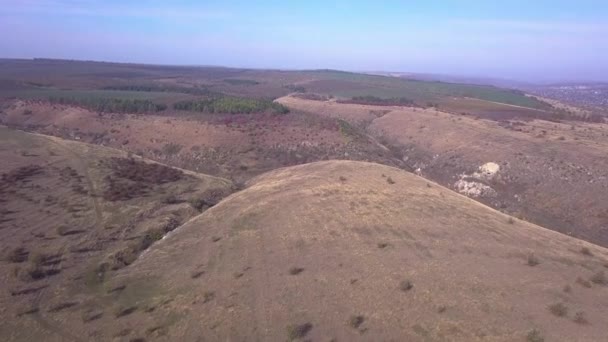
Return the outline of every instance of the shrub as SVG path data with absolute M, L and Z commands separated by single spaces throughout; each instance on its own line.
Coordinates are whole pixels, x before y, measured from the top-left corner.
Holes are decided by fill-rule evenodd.
M 304 268 L 298 267 L 291 267 L 289 270 L 289 274 L 292 275 L 297 275 L 303 272 L 304 270 Z
M 555 303 L 557 304 L 553 304 L 548 307 L 549 311 L 554 315 L 559 317 L 563 317 L 567 316 L 568 312 L 568 308 L 562 303 Z
M 574 316 L 573 321 L 579 324 L 588 324 L 588 320 L 586 319 L 586 315 L 581 311 L 577 312 L 576 312 Z
M 591 288 L 591 283 L 588 281 L 580 277 L 578 277 L 576 281 L 576 282 L 582 286 L 587 288 Z
M 311 323 L 307 322 L 307 323 L 296 325 L 292 325 L 287 327 L 288 339 L 291 340 L 299 339 L 303 338 L 312 330 L 313 326 Z
M 587 256 L 593 256 L 593 254 L 589 248 L 587 247 L 583 247 L 580 249 L 580 253 Z
M 538 265 L 540 262 L 538 258 L 532 253 L 530 253 L 527 258 L 527 265 L 532 267 Z
M 357 329 L 364 323 L 365 319 L 365 317 L 361 315 L 352 315 L 349 320 L 349 324 L 352 328 Z
M 20 263 L 25 261 L 28 259 L 29 253 L 25 247 L 17 247 L 9 252 L 7 256 L 7 261 L 11 262 L 12 263 Z
M 608 285 L 608 280 L 604 272 L 602 271 L 600 271 L 592 276 L 590 279 L 593 283 L 601 285 Z
M 387 182 L 392 185 L 393 184 L 395 184 L 395 182 L 390 176 L 387 178 Z
M 173 155 L 177 154 L 182 150 L 183 146 L 179 144 L 173 143 L 167 143 L 169 144 L 165 144 L 162 148 L 162 152 L 168 155 Z
M 533 329 L 527 334 L 527 338 L 526 336 L 528 342 L 543 342 L 545 341 L 541 334 L 537 329 Z
M 401 291 L 405 292 L 410 291 L 413 287 L 413 283 L 409 280 L 405 280 L 401 282 L 399 287 Z

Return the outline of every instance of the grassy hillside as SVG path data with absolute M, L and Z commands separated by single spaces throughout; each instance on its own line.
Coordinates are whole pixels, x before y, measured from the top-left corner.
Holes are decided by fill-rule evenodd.
M 229 197 L 152 248 L 140 261 L 111 281 L 113 287 L 127 287 L 106 310 L 111 312 L 121 307 L 135 306 L 133 312 L 119 321 L 133 328 L 132 336 L 144 336 L 149 329 L 159 327 L 168 335 L 189 340 L 201 335 L 210 340 L 347 340 L 468 341 L 485 340 L 508 341 L 536 341 L 540 340 L 595 341 L 605 337 L 606 274 L 608 251 L 580 241 L 507 216 L 404 171 L 371 163 L 329 161 L 276 170 L 252 180 L 246 189 Z M 99 318 L 100 329 L 109 335 L 118 330 L 114 318 Z
M 131 264 L 152 244 L 232 191 L 232 184 L 228 180 L 183 171 L 129 156 L 127 153 L 107 148 L 0 128 L 0 158 L 4 161 L 0 167 L 0 274 L 0 304 L 3 309 L 0 313 L 0 337 L 3 341 L 87 339 L 88 333 L 74 331 L 65 319 L 79 324 L 93 320 L 98 314 L 94 308 L 107 290 L 105 283 L 118 270 Z

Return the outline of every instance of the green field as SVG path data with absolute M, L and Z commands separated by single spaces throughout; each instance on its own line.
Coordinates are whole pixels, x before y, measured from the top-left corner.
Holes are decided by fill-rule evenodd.
M 521 92 L 515 90 L 503 89 L 491 86 L 425 81 L 421 81 L 401 78 L 360 74 L 327 70 L 329 71 L 311 71 L 304 73 L 319 79 L 304 86 L 310 91 L 345 98 L 349 98 L 365 96 L 371 96 L 388 99 L 393 98 L 408 98 L 421 103 L 438 101 L 442 98 L 451 97 L 466 97 L 495 102 L 539 109 L 549 109 L 548 104 L 526 96 Z

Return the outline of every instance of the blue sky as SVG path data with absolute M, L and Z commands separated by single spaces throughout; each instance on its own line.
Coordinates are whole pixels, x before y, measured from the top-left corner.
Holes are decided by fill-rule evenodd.
M 43 57 L 170 64 L 218 65 L 263 68 L 330 68 L 348 70 L 373 70 L 418 72 L 547 81 L 572 80 L 608 80 L 608 0 L 525 0 L 493 1 L 489 0 L 369 1 L 257 1 L 59 0 L 0 0 L 0 57 Z

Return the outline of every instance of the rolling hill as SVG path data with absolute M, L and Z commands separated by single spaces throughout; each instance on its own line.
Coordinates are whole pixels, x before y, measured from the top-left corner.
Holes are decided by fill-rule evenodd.
M 606 249 L 512 218 L 408 172 L 379 164 L 347 161 L 325 161 L 276 170 L 250 180 L 246 189 L 231 195 L 218 204 L 184 224 L 102 285 L 105 291 L 79 305 L 54 313 L 57 322 L 69 323 L 71 333 L 104 341 L 113 337 L 126 340 L 270 340 L 277 341 L 294 340 L 523 341 L 598 341 L 605 337 L 608 253 Z M 95 320 L 83 322 L 88 309 L 99 314 Z

